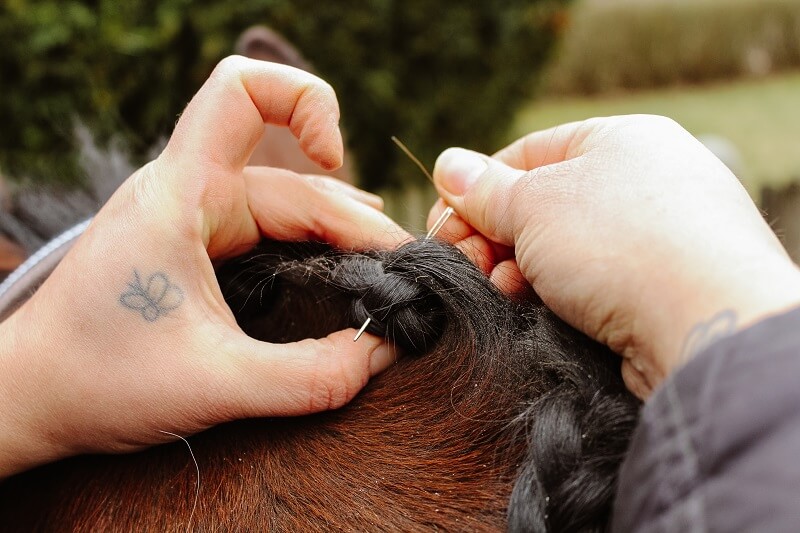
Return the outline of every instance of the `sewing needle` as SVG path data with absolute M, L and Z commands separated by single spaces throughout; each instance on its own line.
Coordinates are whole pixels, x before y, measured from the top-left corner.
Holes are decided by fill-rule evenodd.
M 443 212 L 425 236 L 424 240 L 428 240 L 434 237 L 454 212 L 452 207 L 448 206 Z M 356 334 L 353 341 L 357 341 L 367 328 L 372 319 L 369 316 Z
M 424 240 L 428 240 L 435 236 L 438 231 L 442 228 L 449 218 L 454 212 L 454 210 L 452 207 L 448 206 L 433 225 L 429 231 L 426 235 Z
M 434 237 L 441 229 L 454 212 L 453 207 L 447 206 L 440 216 L 425 236 L 424 240 L 426 241 Z M 392 141 L 403 150 L 406 155 L 419 167 L 432 183 L 433 181 L 432 177 L 425 167 L 410 151 L 400 140 L 392 135 Z M 355 343 L 365 331 L 372 319 L 369 316 L 356 334 L 353 340 Z
M 368 326 L 371 321 L 371 317 L 368 317 L 364 323 L 358 331 L 354 337 L 353 341 L 356 342 L 364 332 Z

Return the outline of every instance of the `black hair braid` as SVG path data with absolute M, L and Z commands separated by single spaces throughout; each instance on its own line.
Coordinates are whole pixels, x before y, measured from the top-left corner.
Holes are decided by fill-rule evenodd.
M 361 324 L 370 319 L 366 330 L 376 335 L 389 338 L 408 353 L 424 353 L 430 350 L 442 334 L 446 319 L 443 300 L 431 289 L 438 283 L 431 279 L 426 279 L 426 274 L 405 268 L 407 263 L 402 261 L 385 262 L 364 256 L 353 256 L 343 260 L 337 272 L 347 272 L 347 275 L 338 276 L 334 279 L 347 291 L 355 296 L 350 311 L 354 324 Z
M 638 418 L 639 402 L 625 389 L 619 373 L 619 358 L 607 350 L 599 353 L 588 344 L 569 341 L 565 325 L 544 313 L 536 323 L 540 339 L 550 337 L 554 345 L 560 342 L 563 348 L 543 350 L 536 360 L 541 372 L 550 375 L 551 385 L 548 391 L 531 402 L 517 420 L 527 432 L 528 446 L 527 458 L 518 475 L 508 508 L 508 530 L 515 532 L 565 531 L 574 532 L 602 532 L 608 529 L 618 470 L 623 459 Z
M 528 389 L 517 396 L 528 399 L 508 428 L 527 444 L 527 458 L 520 467 L 508 507 L 509 531 L 604 531 L 608 527 L 618 471 L 638 416 L 639 402 L 625 389 L 619 372 L 620 358 L 564 324 L 541 304 L 515 305 L 500 295 L 483 274 L 455 248 L 437 241 L 413 241 L 393 251 L 343 252 L 315 243 L 263 243 L 250 254 L 223 267 L 217 275 L 225 280 L 224 293 L 241 324 L 270 306 L 275 293 L 291 285 L 292 291 L 309 290 L 317 302 L 337 297 L 347 316 L 343 322 L 357 329 L 371 317 L 367 331 L 384 337 L 402 347 L 407 354 L 423 355 L 442 339 L 452 351 L 469 350 L 482 356 L 506 352 L 501 363 L 526 376 L 525 380 L 509 380 L 508 372 L 491 375 L 495 368 L 490 363 L 480 368 L 488 385 L 475 394 L 503 394 L 503 389 L 523 382 Z
M 456 300 L 465 305 L 483 309 L 487 315 L 492 313 L 480 296 L 464 288 L 463 281 L 467 277 L 467 286 L 488 285 L 485 277 L 454 248 L 427 241 L 413 241 L 396 250 L 359 253 L 337 251 L 317 243 L 282 243 L 279 250 L 274 244 L 262 244 L 247 259 L 235 261 L 224 268 L 241 272 L 228 281 L 225 290 L 229 304 L 239 317 L 258 313 L 273 300 L 273 293 L 287 286 L 313 286 L 319 300 L 341 295 L 350 300 L 347 323 L 358 329 L 367 319 L 371 319 L 366 331 L 386 338 L 400 347 L 408 356 L 429 352 L 442 335 L 451 316 L 463 327 L 475 322 L 476 311 L 467 312 L 460 306 L 454 306 L 451 302 Z M 265 271 L 276 272 L 269 280 L 260 280 L 261 286 L 254 290 L 252 279 L 246 273 L 252 269 L 258 277 Z M 445 300 L 440 296 L 443 292 L 458 293 L 456 297 Z M 230 277 L 220 272 L 221 277 Z

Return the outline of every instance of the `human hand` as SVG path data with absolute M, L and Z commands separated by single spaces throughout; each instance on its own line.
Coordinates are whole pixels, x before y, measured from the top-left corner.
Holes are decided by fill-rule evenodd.
M 322 240 L 341 248 L 394 247 L 409 236 L 375 207 L 380 199 L 329 178 L 301 176 L 285 170 L 244 167 L 267 122 L 290 127 L 306 153 L 327 170 L 338 167 L 342 158 L 342 141 L 338 126 L 338 106 L 332 88 L 317 78 L 294 68 L 236 57 L 223 60 L 183 113 L 163 154 L 135 173 L 115 194 L 41 289 L 0 327 L 0 478 L 44 462 L 84 452 L 123 452 L 172 439 L 164 431 L 186 435 L 227 420 L 246 417 L 295 415 L 339 407 L 351 399 L 371 377 L 391 364 L 394 356 L 382 339 L 367 335 L 354 344 L 352 330 L 333 334 L 324 339 L 275 346 L 248 338 L 238 327 L 216 281 L 212 262 L 243 253 L 264 237 L 287 240 Z
M 545 303 L 564 320 L 623 355 L 622 375 L 629 389 L 643 399 L 677 367 L 716 338 L 771 314 L 800 303 L 800 274 L 735 176 L 698 141 L 670 119 L 648 116 L 629 116 L 588 120 L 530 134 L 497 153 L 494 158 L 460 149 L 445 150 L 436 163 L 433 177 L 442 198 L 429 213 L 430 225 L 448 204 L 458 212 L 438 235 L 457 244 L 506 292 L 519 291 L 526 279 Z

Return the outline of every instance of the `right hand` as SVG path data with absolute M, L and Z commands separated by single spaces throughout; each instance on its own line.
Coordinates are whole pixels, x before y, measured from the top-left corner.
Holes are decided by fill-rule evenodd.
M 687 345 L 704 346 L 698 334 L 715 334 L 719 325 L 706 321 L 725 310 L 725 333 L 800 303 L 800 274 L 736 177 L 696 139 L 671 120 L 662 117 L 632 116 L 586 120 L 527 135 L 491 157 L 461 149 L 449 149 L 439 157 L 433 175 L 442 200 L 432 209 L 428 223 L 432 223 L 447 203 L 458 212 L 438 235 L 457 244 L 485 270 L 502 290 L 512 291 L 523 278 L 558 316 L 623 356 L 623 377 L 633 393 L 643 398 L 668 375 L 695 352 Z

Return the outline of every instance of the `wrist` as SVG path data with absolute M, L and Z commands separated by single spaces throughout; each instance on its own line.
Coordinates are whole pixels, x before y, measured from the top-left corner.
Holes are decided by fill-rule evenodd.
M 717 340 L 774 315 L 782 313 L 800 305 L 800 270 L 785 257 L 764 258 L 748 266 L 738 265 L 723 272 L 717 272 L 693 286 L 692 290 L 682 292 L 676 289 L 667 299 L 671 304 L 666 312 L 658 316 L 658 323 L 654 328 L 653 343 L 650 349 L 652 360 L 648 381 L 654 386 L 660 382 Z
M 26 323 L 24 307 L 0 324 L 0 377 L 0 479 L 1 479 L 59 458 L 57 447 L 50 442 L 43 421 L 47 419 L 48 391 L 44 384 L 46 380 L 32 379 L 39 374 L 40 358 L 32 347 L 34 339 L 41 338 L 34 331 L 25 331 L 22 327 Z

